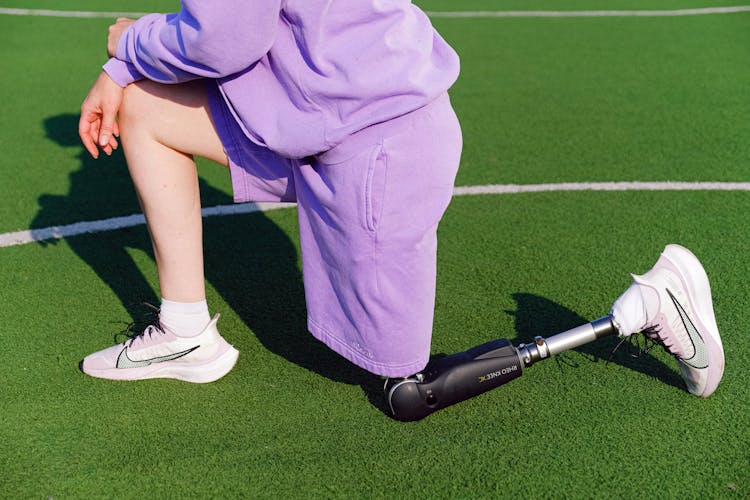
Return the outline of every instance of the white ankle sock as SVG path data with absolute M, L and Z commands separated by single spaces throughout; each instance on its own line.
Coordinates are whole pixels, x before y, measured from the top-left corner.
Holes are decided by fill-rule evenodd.
M 162 326 L 170 330 L 177 335 L 186 337 L 193 336 L 200 334 L 211 320 L 206 300 L 195 302 L 178 302 L 162 299 L 160 308 L 159 319 Z

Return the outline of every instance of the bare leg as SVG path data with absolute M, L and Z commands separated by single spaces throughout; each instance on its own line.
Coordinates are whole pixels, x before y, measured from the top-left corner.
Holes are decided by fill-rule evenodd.
M 162 298 L 182 302 L 197 302 L 205 299 L 201 211 L 197 175 L 193 155 L 205 157 L 227 167 L 228 162 L 208 109 L 204 82 L 200 81 L 177 85 L 164 85 L 148 81 L 144 81 L 127 87 L 119 116 L 121 139 L 131 176 L 147 221 L 156 261 Z

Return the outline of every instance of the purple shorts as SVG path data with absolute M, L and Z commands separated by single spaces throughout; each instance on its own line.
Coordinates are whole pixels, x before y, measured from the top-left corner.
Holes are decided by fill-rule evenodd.
M 283 158 L 249 140 L 235 120 L 215 85 L 209 84 L 208 93 L 211 113 L 229 160 L 235 201 L 297 201 L 309 331 L 318 339 L 355 364 L 375 374 L 391 377 L 409 376 L 423 369 L 429 359 L 436 283 L 437 226 L 451 198 L 462 146 L 460 126 L 446 94 L 426 106 L 401 117 L 369 127 L 350 136 L 335 148 L 314 157 L 297 160 Z

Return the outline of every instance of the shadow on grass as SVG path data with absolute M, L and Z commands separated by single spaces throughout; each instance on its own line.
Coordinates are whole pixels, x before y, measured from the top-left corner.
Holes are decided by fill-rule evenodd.
M 516 344 L 533 342 L 535 336 L 540 335 L 546 338 L 589 322 L 590 320 L 546 298 L 526 293 L 514 293 L 513 297 L 517 304 L 517 311 L 505 311 L 515 317 Z M 666 384 L 683 389 L 684 385 L 675 365 L 671 367 L 647 353 L 636 357 L 632 347 L 624 344 L 615 351 L 620 340 L 613 335 L 579 347 L 574 350 L 584 355 L 592 362 L 607 362 L 617 364 L 655 378 Z M 563 365 L 577 367 L 579 363 L 564 353 L 553 358 L 562 369 Z
M 307 319 L 302 275 L 299 269 L 297 249 L 285 232 L 261 212 L 246 215 L 212 219 L 204 224 L 206 278 L 253 332 L 266 349 L 299 366 L 332 380 L 361 387 L 371 403 L 381 411 L 385 410 L 380 379 L 344 359 L 317 340 L 307 330 Z
M 268 350 L 315 373 L 335 381 L 360 386 L 375 408 L 385 412 L 381 380 L 340 357 L 307 332 L 304 292 L 296 247 L 283 230 L 261 212 L 251 214 L 211 218 L 204 221 L 205 268 L 207 280 Z M 141 212 L 121 152 L 94 161 L 83 148 L 77 135 L 78 115 L 64 114 L 47 118 L 43 123 L 47 136 L 59 145 L 75 152 L 80 168 L 70 174 L 70 189 L 67 195 L 42 195 L 39 199 L 40 208 L 31 225 L 32 229 L 58 225 L 62 221 L 93 220 Z M 153 284 L 140 270 L 128 252 L 134 249 L 153 255 L 150 240 L 144 227 L 113 231 L 96 237 L 73 237 L 66 240 L 72 249 L 118 297 L 133 321 L 142 322 L 144 317 L 142 302 L 159 303 Z M 200 180 L 201 198 L 204 206 L 231 203 L 231 197 Z M 113 324 L 112 336 L 120 327 Z M 47 240 L 42 245 L 55 244 Z M 130 322 L 123 318 L 122 325 Z
M 81 166 L 69 175 L 69 191 L 67 195 L 45 194 L 39 197 L 39 210 L 31 224 L 32 229 L 50 227 L 65 222 L 97 220 L 117 216 L 139 213 L 140 209 L 122 154 L 118 151 L 110 157 L 102 155 L 99 160 L 93 159 L 83 148 L 77 135 L 78 115 L 62 114 L 45 119 L 43 123 L 47 137 L 73 154 Z M 108 233 L 94 244 L 87 237 L 73 237 L 66 240 L 72 249 L 120 299 L 133 321 L 142 321 L 144 312 L 140 302 L 159 303 L 151 285 L 142 274 L 127 251 L 133 249 L 150 252 L 151 248 L 149 240 L 138 236 L 139 230 L 127 228 Z M 57 240 L 40 241 L 43 246 L 55 244 Z M 121 325 L 126 325 L 129 321 L 124 317 Z

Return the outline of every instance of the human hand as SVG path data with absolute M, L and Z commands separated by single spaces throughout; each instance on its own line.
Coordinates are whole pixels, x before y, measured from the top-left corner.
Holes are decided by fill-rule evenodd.
M 108 57 L 115 57 L 117 46 L 121 36 L 135 21 L 134 19 L 124 18 L 117 18 L 116 23 L 110 26 L 108 32 L 107 51 Z
M 123 97 L 123 89 L 108 76 L 106 72 L 102 72 L 90 90 L 82 104 L 79 125 L 79 135 L 87 151 L 96 159 L 99 155 L 98 147 L 109 156 L 118 146 L 116 137 L 119 136 L 119 128 L 116 119 Z

